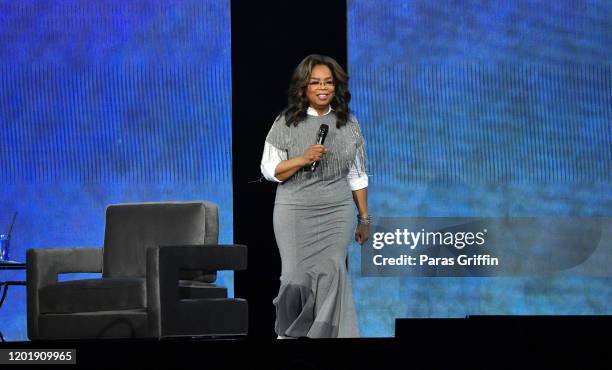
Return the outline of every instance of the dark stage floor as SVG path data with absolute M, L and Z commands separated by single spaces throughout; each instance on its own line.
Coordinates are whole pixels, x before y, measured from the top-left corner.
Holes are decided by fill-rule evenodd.
M 172 369 L 181 368 L 210 369 L 362 369 L 455 368 L 459 366 L 473 368 L 530 368 L 537 364 L 542 368 L 549 368 L 554 364 L 572 365 L 576 368 L 591 368 L 601 361 L 610 359 L 610 352 L 607 348 L 611 317 L 573 316 L 499 317 L 493 316 L 464 319 L 398 319 L 396 323 L 398 338 L 310 339 L 305 338 L 285 340 L 246 338 L 211 339 L 207 338 L 177 338 L 160 340 L 145 340 L 141 339 L 69 341 L 11 342 L 0 344 L 0 349 L 76 349 L 77 368 L 99 368 L 103 369 L 130 368 Z

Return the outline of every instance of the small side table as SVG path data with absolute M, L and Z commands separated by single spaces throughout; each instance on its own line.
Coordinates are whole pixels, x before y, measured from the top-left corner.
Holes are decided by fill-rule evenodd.
M 25 286 L 27 281 L 0 281 L 0 286 L 2 290 L 0 301 L 0 310 L 6 298 L 9 286 Z M 14 261 L 0 261 L 0 270 L 26 270 L 26 264 L 22 262 Z M 4 336 L 0 330 L 0 342 L 5 342 Z

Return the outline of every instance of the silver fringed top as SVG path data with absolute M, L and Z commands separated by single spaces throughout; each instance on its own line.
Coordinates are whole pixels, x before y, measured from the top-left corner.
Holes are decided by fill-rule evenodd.
M 308 167 L 303 168 L 277 187 L 276 203 L 287 204 L 318 204 L 333 203 L 352 198 L 351 191 L 347 178 L 350 168 L 356 169 L 360 176 L 366 174 L 364 140 L 358 123 L 354 116 L 350 116 L 347 124 L 340 128 L 336 128 L 336 116 L 333 112 L 323 116 L 309 116 L 297 125 L 286 126 L 284 115 L 279 116 L 274 122 L 266 138 L 266 142 L 275 148 L 287 152 L 287 158 L 294 158 L 303 154 L 309 146 L 316 143 L 317 133 L 321 124 L 327 124 L 330 128 L 324 144 L 328 150 L 314 172 L 310 172 Z

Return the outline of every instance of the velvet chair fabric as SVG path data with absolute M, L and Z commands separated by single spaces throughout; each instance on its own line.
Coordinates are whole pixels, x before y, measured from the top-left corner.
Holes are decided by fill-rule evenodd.
M 30 339 L 69 339 L 115 337 L 148 337 L 216 335 L 238 335 L 247 333 L 247 304 L 245 300 L 227 298 L 227 288 L 212 284 L 219 269 L 246 269 L 246 246 L 218 246 L 218 211 L 215 204 L 208 202 L 166 202 L 112 205 L 107 208 L 104 241 L 104 248 L 62 248 L 28 249 L 27 254 L 27 279 L 28 333 Z M 58 274 L 72 272 L 102 272 L 102 278 L 58 282 Z M 169 269 L 172 273 L 158 273 Z
M 149 327 L 151 336 L 160 337 L 200 335 L 233 335 L 246 334 L 248 327 L 248 308 L 246 300 L 240 299 L 215 298 L 211 299 L 184 299 L 180 298 L 179 274 L 181 269 L 195 269 L 204 268 L 212 271 L 221 270 L 242 270 L 246 268 L 247 260 L 247 248 L 243 245 L 220 246 L 216 245 L 205 245 L 203 246 L 177 246 L 156 248 L 148 250 L 148 272 L 147 287 L 148 301 L 158 303 L 149 306 L 149 310 L 160 310 L 149 315 Z M 224 316 L 228 320 L 219 320 Z

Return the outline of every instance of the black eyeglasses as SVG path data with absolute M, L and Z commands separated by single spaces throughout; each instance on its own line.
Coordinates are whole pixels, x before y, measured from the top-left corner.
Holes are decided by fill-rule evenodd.
M 319 81 L 313 80 L 309 82 L 309 85 L 313 86 L 316 85 L 321 85 L 324 87 L 328 86 L 332 86 L 334 85 L 334 81 L 333 80 L 323 81 Z

